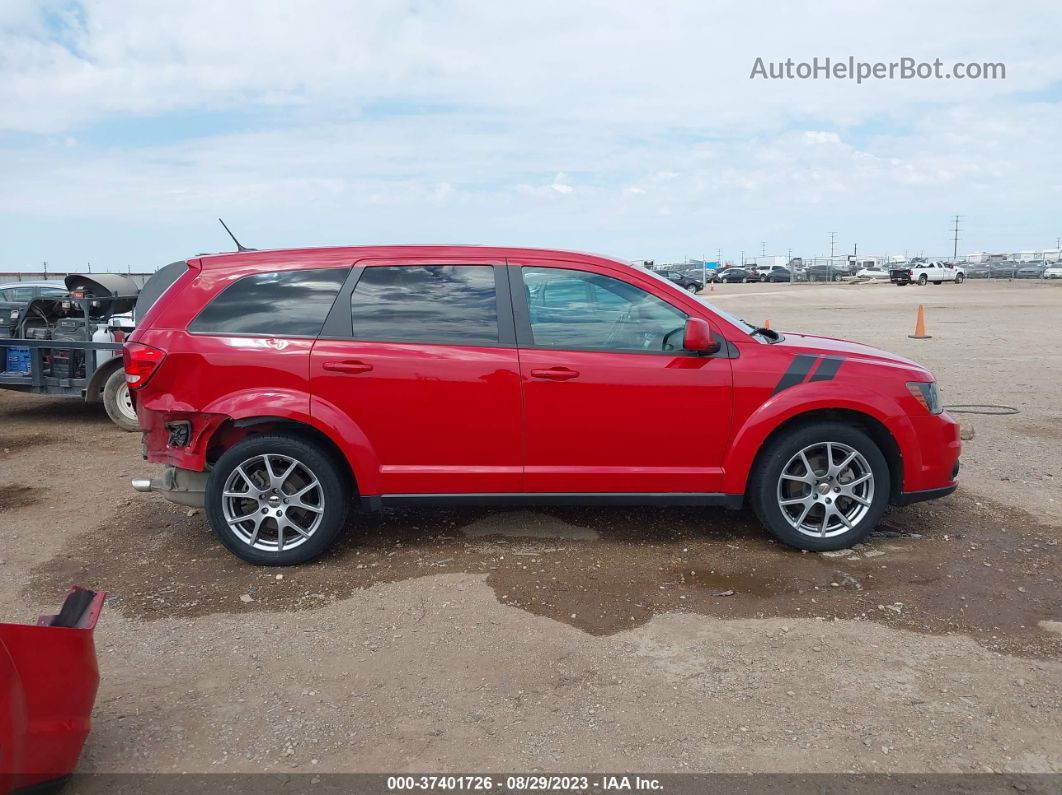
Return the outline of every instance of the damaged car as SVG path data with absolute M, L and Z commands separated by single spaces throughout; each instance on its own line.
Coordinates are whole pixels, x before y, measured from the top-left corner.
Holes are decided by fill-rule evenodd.
M 955 490 L 961 448 L 957 423 L 943 410 L 934 376 L 909 359 L 858 343 L 754 326 L 693 296 L 667 279 L 610 258 L 570 252 L 511 248 L 395 246 L 236 252 L 187 260 L 124 345 L 125 369 L 149 461 L 165 467 L 162 477 L 137 479 L 133 486 L 187 505 L 202 505 L 217 538 L 233 553 L 254 564 L 291 565 L 314 559 L 336 541 L 351 507 L 552 504 L 751 506 L 765 527 L 788 546 L 817 551 L 851 546 L 872 531 L 887 507 L 941 497 Z M 631 421 L 656 404 L 683 416 L 711 416 L 679 433 L 662 433 L 657 423 Z

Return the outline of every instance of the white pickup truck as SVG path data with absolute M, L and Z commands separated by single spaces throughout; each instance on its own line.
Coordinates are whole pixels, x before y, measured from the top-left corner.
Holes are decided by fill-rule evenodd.
M 920 286 L 931 282 L 938 285 L 944 282 L 953 282 L 960 285 L 966 278 L 964 268 L 955 264 L 938 261 L 933 262 L 918 262 L 896 268 L 890 269 L 890 281 L 900 286 L 904 286 L 912 282 L 917 282 Z

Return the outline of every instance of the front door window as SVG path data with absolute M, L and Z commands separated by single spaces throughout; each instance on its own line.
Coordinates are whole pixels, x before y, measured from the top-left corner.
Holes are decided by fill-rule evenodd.
M 595 273 L 565 269 L 524 267 L 523 274 L 534 346 L 546 348 L 635 352 L 655 352 L 676 351 L 681 348 L 682 332 L 688 315 L 651 293 L 621 280 Z

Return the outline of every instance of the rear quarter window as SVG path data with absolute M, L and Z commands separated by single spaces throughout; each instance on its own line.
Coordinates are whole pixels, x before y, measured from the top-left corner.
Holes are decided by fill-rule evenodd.
M 189 326 L 189 332 L 201 334 L 316 337 L 348 273 L 348 268 L 298 270 L 255 274 L 239 279 L 213 298 Z

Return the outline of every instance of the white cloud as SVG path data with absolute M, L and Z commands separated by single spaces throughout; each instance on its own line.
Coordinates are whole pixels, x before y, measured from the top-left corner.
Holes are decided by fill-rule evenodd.
M 46 5 L 47 20 L 30 0 L 9 0 L 0 6 L 0 132 L 4 258 L 91 254 L 98 261 L 121 240 L 140 256 L 161 261 L 187 251 L 158 251 L 161 241 L 196 241 L 203 226 L 224 211 L 253 231 L 260 244 L 440 239 L 565 245 L 661 258 L 695 248 L 738 248 L 765 238 L 797 247 L 821 246 L 835 225 L 864 246 L 944 244 L 949 213 L 981 214 L 968 233 L 987 249 L 1007 236 L 1056 235 L 1062 156 L 1056 143 L 1062 120 L 1056 92 L 1062 57 L 1053 34 L 1062 18 L 1056 2 L 1025 3 L 1020 15 L 998 4 L 834 3 L 777 5 L 765 21 L 762 8 L 740 3 L 541 2 L 532 7 L 474 2 L 263 2 L 247 4 L 113 0 Z M 749 81 L 752 60 L 848 56 L 870 59 L 1006 60 L 1008 80 L 996 82 Z M 80 233 L 39 239 L 36 223 Z

